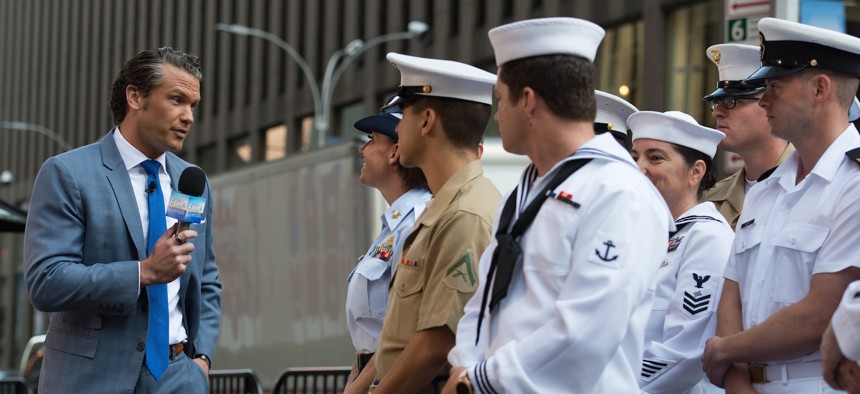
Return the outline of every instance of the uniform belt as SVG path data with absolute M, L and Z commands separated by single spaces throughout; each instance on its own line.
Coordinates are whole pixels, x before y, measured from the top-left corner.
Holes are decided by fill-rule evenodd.
M 184 343 L 176 343 L 178 344 L 169 345 L 169 357 L 172 358 L 184 351 Z
M 451 376 L 449 375 L 438 375 L 432 380 L 431 385 L 436 393 L 440 393 L 442 389 Z M 369 392 L 373 393 L 380 383 L 380 380 L 374 379 L 372 383 L 369 387 Z
M 784 381 L 817 377 L 822 377 L 822 365 L 821 361 L 806 362 L 785 364 L 749 364 L 751 383 L 767 383 L 777 381 Z
M 375 353 L 355 353 L 356 360 L 356 364 L 358 373 L 361 373 L 374 354 Z

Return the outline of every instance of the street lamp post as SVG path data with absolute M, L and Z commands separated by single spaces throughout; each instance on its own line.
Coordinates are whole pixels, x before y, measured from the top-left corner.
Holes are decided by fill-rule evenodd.
M 0 124 L 0 129 L 35 132 L 46 136 L 61 146 L 64 151 L 72 150 L 72 146 L 65 141 L 59 134 L 45 127 L 40 125 L 17 121 L 5 121 Z
M 215 28 L 221 31 L 244 36 L 254 36 L 271 42 L 287 52 L 299 66 L 310 86 L 314 107 L 314 120 L 313 124 L 315 137 L 313 142 L 315 146 L 323 146 L 325 141 L 325 134 L 330 124 L 331 99 L 334 89 L 345 70 L 357 57 L 372 47 L 389 41 L 414 38 L 420 36 L 428 31 L 429 27 L 426 23 L 418 21 L 410 21 L 407 31 L 388 34 L 376 37 L 365 42 L 360 39 L 351 40 L 345 47 L 334 52 L 328 60 L 322 81 L 320 86 L 302 55 L 297 52 L 291 45 L 282 39 L 266 31 L 236 24 L 218 23 Z

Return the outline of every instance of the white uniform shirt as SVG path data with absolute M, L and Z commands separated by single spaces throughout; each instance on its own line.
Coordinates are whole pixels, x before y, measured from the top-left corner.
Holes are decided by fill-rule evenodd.
M 684 213 L 674 222 L 681 229 L 670 237 L 667 256 L 658 270 L 654 305 L 646 329 L 643 368 L 639 383 L 642 393 L 682 393 L 690 389 L 705 377 L 701 358 L 706 340 L 715 335 L 716 319 L 716 308 L 722 287 L 722 276 L 730 253 L 734 232 L 712 202 L 702 202 Z
M 412 189 L 397 199 L 382 215 L 382 229 L 365 254 L 361 256 L 354 270 L 349 274 L 346 304 L 347 324 L 355 350 L 359 353 L 372 353 L 376 351 L 384 317 L 388 296 L 388 288 L 393 265 L 402 250 L 403 242 L 414 226 L 415 220 L 423 212 L 426 203 L 432 196 L 427 189 Z
M 860 359 L 860 280 L 851 283 L 844 294 L 840 304 L 833 316 L 832 321 L 832 327 L 840 349 L 845 357 L 856 362 Z
M 860 146 L 860 136 L 852 123 L 829 147 L 803 181 L 795 185 L 799 159 L 798 153 L 794 152 L 774 172 L 769 178 L 755 185 L 747 196 L 737 227 L 732 253 L 724 277 L 739 283 L 744 330 L 755 327 L 785 308 L 803 299 L 809 291 L 812 275 L 819 273 L 832 273 L 860 264 L 860 204 L 856 204 L 860 191 L 860 167 L 845 156 L 846 152 Z M 820 352 L 816 352 L 783 363 L 816 361 L 821 359 Z
M 636 393 L 644 346 L 644 330 L 652 305 L 656 272 L 665 255 L 668 230 L 673 227 L 668 209 L 653 185 L 639 171 L 628 153 L 607 133 L 590 140 L 570 158 L 594 158 L 591 162 L 565 180 L 543 204 L 533 223 L 520 239 L 524 257 L 516 264 L 507 295 L 492 313 L 486 311 L 479 342 L 476 347 L 476 328 L 485 286 L 493 286 L 485 280 L 498 241 L 493 241 L 483 254 L 479 264 L 479 287 L 468 303 L 458 326 L 455 346 L 448 356 L 451 365 L 468 367 L 468 376 L 476 393 Z M 535 174 L 533 165 L 527 168 L 517 190 L 520 211 L 549 182 L 560 167 L 560 162 L 541 180 L 532 185 Z

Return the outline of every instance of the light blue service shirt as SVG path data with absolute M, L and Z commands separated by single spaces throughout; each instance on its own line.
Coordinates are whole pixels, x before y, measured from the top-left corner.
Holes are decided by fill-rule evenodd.
M 372 353 L 376 350 L 384 318 L 388 296 L 388 288 L 392 269 L 402 250 L 403 242 L 413 228 L 416 220 L 422 213 L 428 201 L 432 196 L 428 189 L 412 189 L 397 199 L 381 216 L 382 229 L 365 254 L 361 256 L 356 266 L 348 277 L 348 287 L 346 303 L 347 324 L 355 350 L 359 353 Z

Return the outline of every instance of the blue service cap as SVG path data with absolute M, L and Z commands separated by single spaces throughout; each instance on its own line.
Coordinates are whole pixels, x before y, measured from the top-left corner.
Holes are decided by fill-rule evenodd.
M 398 136 L 396 132 L 396 128 L 402 118 L 402 111 L 399 105 L 395 102 L 397 95 L 389 99 L 379 114 L 372 115 L 361 119 L 354 123 L 354 127 L 360 131 L 369 134 L 375 132 L 385 135 L 398 142 Z

